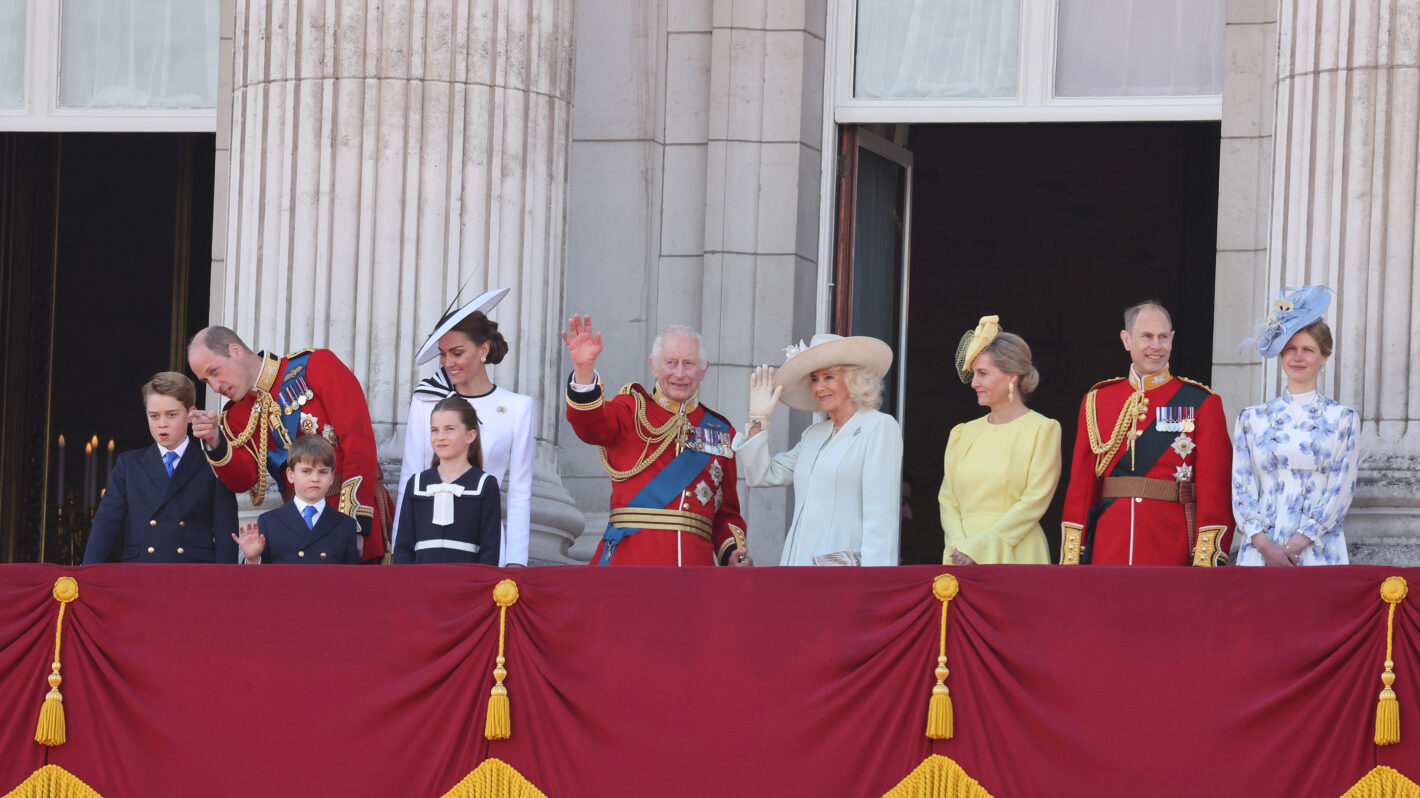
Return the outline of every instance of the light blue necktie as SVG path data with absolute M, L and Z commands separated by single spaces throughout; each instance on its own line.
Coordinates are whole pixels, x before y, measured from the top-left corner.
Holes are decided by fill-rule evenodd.
M 313 529 L 316 512 L 316 507 L 308 505 L 303 509 L 303 515 L 306 523 L 309 529 Z
M 178 454 L 173 451 L 167 451 L 164 455 L 164 463 L 169 477 L 171 478 L 174 472 L 176 464 L 179 458 Z

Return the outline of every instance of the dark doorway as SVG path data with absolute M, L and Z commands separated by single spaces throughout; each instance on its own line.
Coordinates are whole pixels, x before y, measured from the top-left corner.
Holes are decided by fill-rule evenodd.
M 903 521 L 903 563 L 940 563 L 944 547 L 936 497 L 942 478 L 942 458 L 951 427 L 986 413 L 953 372 L 953 360 L 959 339 L 982 315 L 999 314 L 1003 328 L 1026 338 L 1042 380 L 1030 407 L 1061 422 L 1065 469 L 1054 503 L 1042 522 L 1054 556 L 1058 559 L 1059 523 L 1082 396 L 1097 381 L 1126 375 L 1129 360 L 1119 340 L 1123 308 L 1145 298 L 1158 298 L 1172 313 L 1176 334 L 1172 371 L 1207 383 L 1211 369 L 1220 126 L 1207 123 L 1176 123 L 913 125 L 908 148 L 915 158 L 908 314 L 904 473 L 912 479 L 912 519 Z
M 91 512 L 115 455 L 151 443 L 138 390 L 150 375 L 167 368 L 186 372 L 185 341 L 189 332 L 207 323 L 213 196 L 214 135 L 206 134 L 0 134 L 0 282 L 4 286 L 3 423 L 0 428 L 0 488 L 5 494 L 0 516 L 0 561 L 75 563 L 81 558 Z

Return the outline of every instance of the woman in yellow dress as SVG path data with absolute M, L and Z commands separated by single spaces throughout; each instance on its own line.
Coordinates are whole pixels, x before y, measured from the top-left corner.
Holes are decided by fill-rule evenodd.
M 1032 364 L 1029 346 L 1019 336 L 999 330 L 998 316 L 984 316 L 975 330 L 966 333 L 958 349 L 956 364 L 958 376 L 975 390 L 979 404 L 991 410 L 986 416 L 958 425 L 951 431 L 944 458 L 944 477 L 938 500 L 945 537 L 944 564 L 968 565 L 976 563 L 1047 564 L 1050 560 L 1047 542 L 1039 521 L 1051 502 L 1061 473 L 1061 428 L 1058 422 L 1029 409 L 1024 402 L 1039 384 L 1039 376 Z

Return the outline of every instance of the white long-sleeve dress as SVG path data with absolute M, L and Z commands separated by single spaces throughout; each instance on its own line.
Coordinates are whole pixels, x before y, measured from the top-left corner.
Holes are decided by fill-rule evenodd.
M 767 433 L 746 440 L 738 435 L 734 446 L 750 487 L 794 485 L 794 518 L 783 548 L 781 565 L 812 565 L 813 556 L 859 550 L 863 567 L 899 564 L 902 444 L 901 430 L 895 418 L 880 411 L 861 409 L 835 434 L 832 419 L 809 426 L 794 449 L 770 457 Z
M 1296 532 L 1307 536 L 1313 543 L 1300 554 L 1299 564 L 1346 564 L 1349 560 L 1342 525 L 1353 497 L 1358 467 L 1357 442 L 1359 423 L 1357 411 L 1314 392 L 1295 396 L 1284 390 L 1282 396 L 1264 404 L 1245 408 L 1235 423 L 1232 492 L 1232 501 L 1241 546 L 1236 563 L 1240 565 L 1264 565 L 1262 555 L 1251 543 L 1251 537 L 1261 531 L 1277 545 L 1284 545 Z
M 496 478 L 506 500 L 500 550 L 499 565 L 527 565 L 530 522 L 530 504 L 534 447 L 534 407 L 530 397 L 497 386 L 489 393 L 479 396 L 463 396 L 474 406 L 480 421 L 479 440 L 482 448 L 483 470 Z M 430 467 L 433 456 L 429 433 L 431 410 L 442 399 L 456 394 L 444 369 L 440 369 L 435 375 L 420 382 L 412 397 L 407 424 L 398 495 L 399 506 L 404 502 L 405 485 L 412 476 Z M 397 538 L 400 513 L 397 505 L 392 542 Z

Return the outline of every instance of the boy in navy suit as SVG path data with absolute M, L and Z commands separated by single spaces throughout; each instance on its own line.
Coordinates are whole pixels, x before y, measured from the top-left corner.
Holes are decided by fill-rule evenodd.
M 236 496 L 217 479 L 198 442 L 187 434 L 188 418 L 196 403 L 195 385 L 188 377 L 176 372 L 159 372 L 141 388 L 153 446 L 122 453 L 115 462 L 94 519 L 83 559 L 84 565 L 107 562 L 117 541 L 123 540 L 122 561 L 168 563 L 236 563 L 237 548 L 230 538 L 237 526 Z
M 359 564 L 360 553 L 357 541 L 359 530 L 355 519 L 341 513 L 325 500 L 332 483 L 337 460 L 334 447 L 320 435 L 304 435 L 292 442 L 284 472 L 294 491 L 293 500 L 258 516 L 258 530 L 244 530 L 240 537 L 233 535 L 249 564 L 265 562 L 272 563 Z

